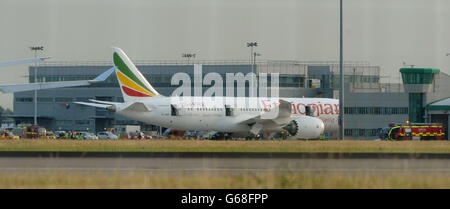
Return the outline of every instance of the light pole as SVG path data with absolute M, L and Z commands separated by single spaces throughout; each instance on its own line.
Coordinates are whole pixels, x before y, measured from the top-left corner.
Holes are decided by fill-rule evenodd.
M 403 62 L 403 66 L 406 66 L 404 67 L 409 66 L 410 68 L 414 68 L 415 66 L 416 65 L 408 64 L 405 62 Z
M 256 66 L 256 58 L 257 56 L 261 56 L 261 54 L 256 52 L 254 52 L 253 55 L 253 66 L 257 67 Z M 253 75 L 252 77 L 252 87 L 253 87 Z M 258 77 L 256 74 L 254 77 L 257 78 L 259 78 Z M 257 81 L 258 83 L 258 79 L 257 79 Z M 252 88 L 252 93 L 253 91 L 253 90 Z M 256 69 L 255 70 L 256 72 Z M 253 70 L 252 71 L 253 73 Z
M 253 65 L 257 64 L 256 63 L 256 56 L 261 56 L 261 54 L 260 53 L 254 52 L 253 55 Z
M 34 125 L 38 125 L 37 120 L 37 90 L 34 90 Z M 44 47 L 42 46 L 33 46 L 29 48 L 33 51 L 34 51 L 34 57 L 37 58 L 37 51 L 43 51 L 44 49 Z M 38 82 L 37 81 L 37 63 L 35 63 L 34 68 L 34 83 Z
M 258 45 L 258 43 L 256 42 L 247 42 L 247 47 L 250 47 L 251 48 L 251 52 L 252 66 L 251 65 L 252 69 L 252 78 L 250 86 L 249 97 L 254 96 L 256 95 L 253 95 L 253 87 L 254 81 L 253 77 L 254 73 L 254 69 L 255 63 L 256 53 L 253 52 L 253 47 L 257 47 Z
M 340 65 L 340 79 L 339 100 L 339 121 L 338 119 L 339 125 L 339 139 L 342 140 L 344 139 L 344 91 L 344 87 L 343 62 L 343 7 L 343 0 L 340 0 Z
M 191 58 L 195 58 L 196 54 L 194 53 L 183 53 L 182 56 L 183 58 L 187 58 L 187 63 L 188 65 Z

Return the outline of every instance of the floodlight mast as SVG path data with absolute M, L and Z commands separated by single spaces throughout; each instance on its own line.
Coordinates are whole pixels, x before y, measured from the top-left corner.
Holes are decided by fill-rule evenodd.
M 195 58 L 196 54 L 194 53 L 183 53 L 182 56 L 183 58 L 187 58 L 187 63 L 188 65 L 191 58 Z
M 340 0 L 340 65 L 340 78 L 339 99 L 339 117 L 338 121 L 339 125 L 339 139 L 342 140 L 344 139 L 344 89 L 344 85 L 343 64 L 343 7 L 343 0 Z
M 256 56 L 260 56 L 260 54 L 257 55 L 257 53 L 253 52 L 253 47 L 257 47 L 258 45 L 258 43 L 256 42 L 247 42 L 247 47 L 250 47 L 251 49 L 251 59 L 252 67 L 251 65 L 252 71 L 252 78 L 250 86 L 249 97 L 254 97 L 257 95 L 253 95 L 253 89 L 254 81 L 253 77 L 254 73 L 255 61 Z
M 34 125 L 38 125 L 37 120 L 37 90 L 34 90 Z M 34 50 L 34 58 L 37 58 L 37 51 L 43 51 L 44 49 L 44 47 L 42 46 L 31 46 L 33 47 L 29 47 L 33 52 Z M 34 83 L 38 82 L 37 81 L 37 62 L 35 62 L 34 69 Z

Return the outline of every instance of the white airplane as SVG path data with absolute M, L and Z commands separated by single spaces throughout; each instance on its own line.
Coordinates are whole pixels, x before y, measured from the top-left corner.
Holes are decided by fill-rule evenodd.
M 125 53 L 119 48 L 113 48 L 113 60 L 116 67 L 116 73 L 124 99 L 124 103 L 93 100 L 89 102 L 74 102 L 78 104 L 103 108 L 132 119 L 159 126 L 180 130 L 187 130 L 204 131 L 211 130 L 222 132 L 231 133 L 235 136 L 253 136 L 259 133 L 276 133 L 286 129 L 294 139 L 312 139 L 317 138 L 325 132 L 335 132 L 338 128 L 337 120 L 338 116 L 338 100 L 326 98 L 279 98 L 275 100 L 271 98 L 225 97 L 180 97 L 176 96 L 168 97 L 159 94 L 138 70 Z M 255 99 L 254 105 L 249 105 L 251 99 Z M 240 106 L 235 104 L 240 102 L 247 105 Z M 307 111 L 313 113 L 308 115 Z
M 114 66 L 108 70 L 98 76 L 92 80 L 65 81 L 57 82 L 32 83 L 26 84 L 18 84 L 4 85 L 0 85 L 0 92 L 5 93 L 10 93 L 26 91 L 46 89 L 57 88 L 77 86 L 83 86 L 88 85 L 106 80 L 111 73 L 115 71 L 116 67 Z M 41 62 L 49 58 L 35 58 L 31 59 L 27 59 L 14 61 L 4 62 L 0 62 L 0 67 L 4 67 L 13 65 L 30 63 L 37 62 Z

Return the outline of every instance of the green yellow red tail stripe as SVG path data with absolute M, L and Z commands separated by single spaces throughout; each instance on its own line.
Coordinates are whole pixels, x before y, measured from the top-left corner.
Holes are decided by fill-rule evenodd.
M 117 71 L 117 77 L 122 84 L 123 89 L 125 87 L 130 90 L 136 92 L 141 94 L 139 95 L 151 96 L 149 97 L 155 96 L 154 94 L 137 84 L 132 80 L 123 74 L 119 71 Z M 130 96 L 133 96 L 128 94 L 129 91 L 127 91 L 123 90 Z M 135 96 L 137 95 L 132 95 Z
M 122 90 L 129 96 L 140 97 L 151 97 L 150 95 L 141 93 L 141 92 L 136 91 L 125 86 L 122 86 Z
M 138 70 L 125 53 L 119 48 L 113 47 L 113 62 L 117 67 L 116 74 L 121 87 L 122 91 L 125 101 L 128 97 L 128 99 L 132 100 L 132 97 L 152 97 L 160 94 L 150 85 L 150 84 L 145 78 Z

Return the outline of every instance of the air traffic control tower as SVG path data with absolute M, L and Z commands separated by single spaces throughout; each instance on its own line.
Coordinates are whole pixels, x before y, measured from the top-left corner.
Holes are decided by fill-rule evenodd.
M 427 93 L 432 91 L 434 79 L 435 74 L 439 74 L 440 70 L 432 68 L 401 68 L 400 71 L 402 75 L 403 85 L 404 83 L 405 92 L 409 94 L 409 121 L 419 123 L 425 122 L 425 113 L 426 99 L 425 97 Z

